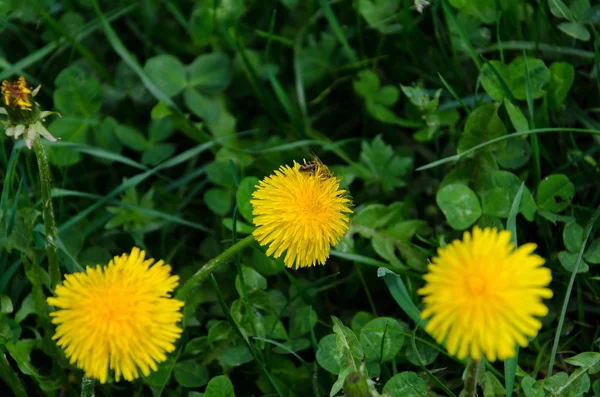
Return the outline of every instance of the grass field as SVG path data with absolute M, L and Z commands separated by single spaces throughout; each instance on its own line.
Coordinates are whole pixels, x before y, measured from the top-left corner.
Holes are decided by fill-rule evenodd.
M 0 120 L 4 125 L 0 161 L 0 396 L 184 396 L 188 397 L 433 396 L 600 396 L 600 275 L 600 232 L 596 226 L 600 213 L 600 6 L 589 0 L 67 0 L 0 0 Z

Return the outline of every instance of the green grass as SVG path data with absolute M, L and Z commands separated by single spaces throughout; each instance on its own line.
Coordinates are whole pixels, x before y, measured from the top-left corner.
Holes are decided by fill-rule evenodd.
M 457 396 L 467 387 L 486 397 L 600 395 L 598 307 L 600 296 L 596 266 L 600 263 L 598 150 L 600 146 L 599 7 L 588 0 L 431 1 L 420 14 L 412 1 L 389 0 L 165 1 L 0 1 L 0 80 L 15 80 L 21 75 L 41 90 L 36 99 L 42 109 L 61 112 L 44 123 L 59 142 L 42 141 L 50 165 L 51 186 L 40 182 L 47 172 L 23 141 L 0 134 L 0 384 L 3 396 L 88 396 L 93 383 L 96 396 L 322 396 L 352 394 L 346 375 L 373 380 L 360 396 Z M 421 318 L 423 277 L 436 251 L 476 225 L 509 229 L 517 246 L 533 241 L 552 273 L 551 297 L 541 331 L 510 360 L 481 363 L 476 384 L 468 360 L 458 360 L 426 333 Z M 108 261 L 136 246 L 169 263 L 181 282 L 174 295 L 185 301 L 182 337 L 156 372 L 132 382 L 90 383 L 51 338 L 55 329 L 45 299 L 63 276 Z M 249 238 L 253 229 L 250 199 L 256 181 L 295 161 L 309 160 L 313 151 L 340 179 L 354 202 L 349 231 L 331 251 L 327 264 L 293 271 Z M 46 249 L 46 235 L 52 235 L 50 195 L 56 224 L 56 249 Z

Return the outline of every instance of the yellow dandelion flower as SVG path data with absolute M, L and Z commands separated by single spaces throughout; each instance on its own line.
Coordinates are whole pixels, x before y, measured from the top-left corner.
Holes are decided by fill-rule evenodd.
M 262 245 L 270 245 L 266 254 L 277 258 L 287 250 L 284 260 L 287 267 L 304 267 L 324 264 L 329 255 L 330 248 L 336 245 L 347 230 L 349 219 L 347 213 L 351 213 L 351 201 L 345 190 L 339 189 L 339 179 L 335 178 L 329 169 L 319 161 L 301 164 L 294 162 L 293 167 L 283 166 L 272 175 L 260 181 L 251 201 L 253 208 L 253 222 L 256 227 L 253 233 L 257 241 Z
M 139 377 L 140 370 L 145 376 L 158 369 L 156 364 L 166 360 L 166 353 L 175 350 L 174 342 L 180 337 L 182 331 L 176 324 L 183 318 L 179 309 L 183 306 L 183 302 L 171 298 L 170 294 L 178 284 L 179 277 L 170 275 L 171 267 L 160 260 L 152 266 L 154 259 L 145 259 L 145 252 L 133 247 L 131 253 L 115 257 L 106 267 L 89 267 L 83 272 L 66 275 L 64 283 L 56 287 L 55 296 L 47 299 L 48 304 L 61 309 L 51 313 L 53 323 L 58 325 L 53 337 L 64 350 L 71 363 L 82 369 L 88 377 L 98 379 L 102 384 L 107 381 L 109 368 L 114 371 L 117 382 L 122 377 L 129 381 Z
M 2 95 L 4 99 L 4 104 L 13 108 L 19 108 L 23 110 L 31 111 L 32 107 L 32 104 L 30 100 L 30 96 L 32 92 L 27 86 L 26 79 L 21 75 L 16 82 L 10 82 L 5 79 L 2 83 Z
M 551 280 L 551 271 L 543 266 L 545 260 L 533 252 L 537 246 L 531 243 L 525 244 L 514 250 L 514 244 L 510 242 L 511 233 L 493 228 L 482 229 L 475 227 L 471 233 L 465 232 L 462 241 L 458 240 L 438 250 L 438 257 L 434 258 L 425 277 L 426 285 L 417 292 L 422 295 L 425 306 L 421 315 L 423 319 L 430 318 L 425 329 L 440 343 L 445 342 L 449 353 L 462 359 L 468 356 L 477 361 L 484 355 L 489 361 L 504 360 L 515 355 L 517 344 L 524 347 L 528 345 L 528 337 L 535 337 L 542 325 L 538 318 L 546 315 L 548 311 L 541 299 L 552 297 L 552 291 L 547 288 Z

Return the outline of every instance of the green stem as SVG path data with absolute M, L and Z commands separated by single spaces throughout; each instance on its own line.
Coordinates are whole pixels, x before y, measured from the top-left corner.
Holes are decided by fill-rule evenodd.
M 93 378 L 88 378 L 85 374 L 82 378 L 81 389 L 81 397 L 95 397 L 94 388 L 94 384 L 95 382 Z
M 51 192 L 52 187 L 50 170 L 45 149 L 39 137 L 35 137 L 33 145 L 37 160 L 39 170 L 41 187 L 42 199 L 43 216 L 46 239 L 46 248 L 49 265 L 49 272 L 52 290 L 60 281 L 61 277 L 58 259 L 58 251 L 56 233 L 56 225 L 52 203 Z
M 465 373 L 464 380 L 464 386 L 463 393 L 464 397 L 477 397 L 477 382 L 479 370 L 482 361 L 469 360 Z
M 230 259 L 239 252 L 251 244 L 254 240 L 254 236 L 251 234 L 230 247 L 216 257 L 211 260 L 203 266 L 180 287 L 175 298 L 184 301 L 196 285 L 207 278 L 224 263 Z

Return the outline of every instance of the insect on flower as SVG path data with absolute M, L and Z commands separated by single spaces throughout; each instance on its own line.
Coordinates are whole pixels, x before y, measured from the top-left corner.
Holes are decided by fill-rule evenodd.
M 328 168 L 314 153 L 310 153 L 310 157 L 314 160 L 309 162 L 304 161 L 304 164 L 301 164 L 299 170 L 302 173 L 307 173 L 313 176 L 320 172 L 324 177 L 331 177 L 332 175 Z

